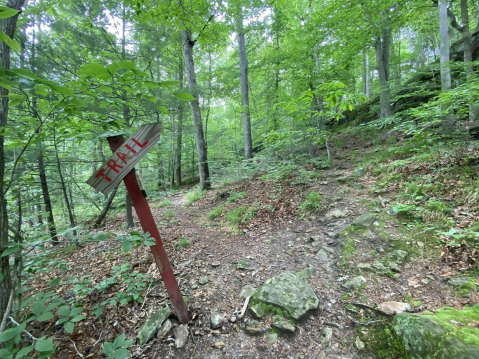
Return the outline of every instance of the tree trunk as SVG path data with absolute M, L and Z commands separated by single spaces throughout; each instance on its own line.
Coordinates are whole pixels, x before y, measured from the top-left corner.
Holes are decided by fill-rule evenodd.
M 75 221 L 73 215 L 72 209 L 64 179 L 61 167 L 60 159 L 59 158 L 57 144 L 55 136 L 54 137 L 54 146 L 58 173 L 59 175 L 60 183 L 64 197 L 65 203 L 67 208 L 68 216 L 71 228 L 77 227 L 76 226 Z M 77 235 L 77 231 L 73 229 L 73 234 L 76 238 Z
M 195 43 L 191 38 L 191 32 L 188 30 L 181 30 L 181 35 L 183 44 L 184 58 L 189 88 L 195 98 L 195 100 L 189 102 L 191 107 L 194 124 L 199 167 L 200 185 L 200 191 L 206 189 L 210 188 L 209 168 L 207 158 L 207 150 L 203 131 L 203 127 L 199 102 L 199 92 L 197 86 L 196 78 L 193 55 L 193 47 Z
M 4 141 L 3 132 L 0 132 L 0 253 L 3 252 L 5 247 L 8 243 L 8 219 L 6 205 L 7 205 L 4 190 L 5 163 L 4 146 Z M 0 257 L 0 265 L 1 273 L 5 276 L 0 283 L 0 321 L 2 319 L 8 304 L 10 293 L 12 286 L 10 274 L 9 256 Z M 0 128 L 4 128 L 7 124 L 9 101 L 9 90 L 0 85 Z M 8 36 L 13 38 L 15 31 L 18 15 L 13 17 L 0 20 L 0 29 Z M 0 62 L 3 70 L 10 70 L 10 47 L 4 42 L 0 40 Z M 9 0 L 6 5 L 17 10 L 21 9 L 25 0 Z
M 392 115 L 390 86 L 389 81 L 390 78 L 389 73 L 390 63 L 389 59 L 391 35 L 391 28 L 386 24 L 382 29 L 382 35 L 376 38 L 376 56 L 377 68 L 380 86 L 380 106 L 381 118 L 385 118 Z
M 370 64 L 369 53 L 368 49 L 363 49 L 363 92 L 367 99 L 371 98 L 370 97 Z
M 468 83 L 472 80 L 473 75 L 472 54 L 471 34 L 469 28 L 469 22 L 468 5 L 467 0 L 461 0 L 461 13 L 463 26 L 463 30 L 464 56 L 465 70 Z M 474 122 L 476 117 L 475 108 L 473 103 L 469 103 L 469 121 Z
M 447 17 L 447 1 L 443 0 L 438 1 L 439 15 L 440 44 L 440 62 L 441 66 L 440 70 L 441 78 L 441 90 L 444 92 L 448 92 L 450 90 L 451 86 L 450 57 L 449 34 L 448 24 Z M 453 127 L 454 123 L 454 119 L 452 113 L 450 113 L 444 116 L 443 123 L 443 127 L 445 131 L 449 130 Z
M 54 245 L 59 243 L 57 236 L 56 228 L 53 215 L 51 199 L 50 198 L 48 184 L 46 176 L 44 161 L 44 154 L 40 143 L 39 147 L 40 145 L 37 161 L 38 159 L 39 174 L 44 203 L 46 212 L 48 213 L 47 219 L 50 236 Z
M 178 107 L 178 117 L 177 132 L 176 155 L 176 182 L 178 187 L 182 185 L 182 177 L 181 179 L 182 173 L 181 169 L 182 151 L 182 138 L 183 116 L 183 104 L 180 103 Z M 183 76 L 184 68 L 183 63 L 180 59 L 179 70 L 179 88 L 181 93 L 183 86 Z
M 245 36 L 243 22 L 242 10 L 240 6 L 238 11 L 236 20 L 238 32 L 238 44 L 240 64 L 240 78 L 241 82 L 242 104 L 243 129 L 244 135 L 244 147 L 245 159 L 247 160 L 252 158 L 252 143 L 251 126 L 249 102 L 248 83 L 248 69 L 245 42 Z
M 449 91 L 451 87 L 451 77 L 449 64 L 450 58 L 449 35 L 448 23 L 447 18 L 447 1 L 443 0 L 440 0 L 438 4 L 439 12 L 440 43 L 440 52 L 441 74 L 441 90 L 445 92 Z
M 97 227 L 99 227 L 101 223 L 106 216 L 116 195 L 118 188 L 118 186 L 116 186 L 110 194 L 106 203 L 105 204 L 103 209 L 99 216 L 95 222 L 94 226 Z

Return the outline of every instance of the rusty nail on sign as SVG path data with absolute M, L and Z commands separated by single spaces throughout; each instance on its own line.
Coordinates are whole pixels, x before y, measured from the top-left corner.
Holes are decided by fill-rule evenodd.
M 137 180 L 133 166 L 156 144 L 160 136 L 160 123 L 142 125 L 130 138 L 125 141 L 123 136 L 108 137 L 108 141 L 113 153 L 112 157 L 87 181 L 88 184 L 105 194 L 107 193 L 123 179 L 145 234 L 147 232 L 156 240 L 156 244 L 150 247 L 152 253 L 165 285 L 179 320 L 183 324 L 189 322 L 190 318 L 189 314 L 166 252 L 146 198 L 143 195 Z

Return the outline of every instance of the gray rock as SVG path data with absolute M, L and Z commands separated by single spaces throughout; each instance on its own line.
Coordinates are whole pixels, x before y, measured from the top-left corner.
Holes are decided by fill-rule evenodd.
M 200 277 L 198 282 L 199 282 L 200 285 L 204 285 L 205 284 L 209 281 L 209 277 L 207 276 L 202 276 L 204 277 Z
M 245 299 L 252 296 L 256 290 L 257 289 L 250 285 L 245 285 L 241 290 L 240 294 L 240 298 Z
M 351 225 L 356 227 L 367 228 L 371 227 L 375 220 L 375 215 L 372 213 L 366 213 L 364 214 L 359 216 L 355 218 L 351 224 Z
M 391 301 L 389 302 L 384 302 L 378 305 L 378 310 L 385 314 L 390 315 L 392 315 L 405 312 L 410 309 L 410 305 L 406 303 L 396 302 Z
M 454 287 L 459 287 L 459 288 L 469 283 L 472 280 L 469 278 L 460 277 L 456 278 L 451 278 L 448 280 L 448 284 Z
M 338 177 L 337 180 L 338 183 L 347 183 L 349 179 L 348 177 Z
M 357 266 L 358 269 L 362 270 L 367 271 L 371 270 L 371 265 L 368 263 L 359 263 Z
M 222 315 L 217 313 L 212 313 L 210 319 L 210 324 L 212 329 L 216 329 L 221 327 L 224 323 L 224 319 Z
M 261 305 L 259 304 L 252 304 L 254 305 L 250 305 L 248 309 L 249 313 L 254 317 L 258 319 L 263 317 L 265 314 L 265 313 Z
M 283 318 L 282 318 L 278 316 L 275 316 L 271 319 L 273 320 L 272 325 L 272 327 L 277 329 L 283 332 L 290 333 L 294 333 L 295 331 L 295 326 Z
M 251 264 L 251 260 L 247 258 L 242 258 L 238 261 L 237 265 L 237 269 L 247 270 L 250 269 Z
M 140 345 L 144 344 L 154 337 L 160 327 L 163 323 L 169 316 L 171 312 L 169 307 L 165 307 L 151 315 L 146 321 L 140 328 L 138 332 L 138 340 Z
M 364 277 L 360 276 L 359 276 L 351 279 L 344 283 L 344 286 L 351 290 L 355 291 L 361 288 L 362 284 L 365 283 L 366 283 L 366 279 Z
M 479 346 L 476 341 L 472 341 L 464 342 L 465 338 L 472 335 L 467 326 L 455 326 L 451 328 L 451 317 L 446 318 L 449 324 L 444 324 L 438 319 L 436 315 L 424 315 L 405 313 L 395 315 L 392 324 L 396 333 L 402 340 L 406 349 L 414 359 L 425 358 L 450 359 L 466 359 L 479 358 Z M 456 312 L 466 312 L 464 311 L 453 311 Z M 451 329 L 455 327 L 455 330 Z
M 321 249 L 317 254 L 316 256 L 317 260 L 321 262 L 325 262 L 328 261 L 328 256 L 324 249 Z
M 357 178 L 359 178 L 363 176 L 367 173 L 367 171 L 366 169 L 361 167 L 358 167 L 354 169 L 351 176 Z
M 329 346 L 329 345 L 331 341 L 333 332 L 332 328 L 326 327 L 325 327 L 322 332 L 323 339 L 323 343 L 326 347 Z
M 403 264 L 405 261 L 408 255 L 409 254 L 405 251 L 401 250 L 393 250 L 387 256 L 390 261 L 395 262 L 399 264 Z
M 308 268 L 302 269 L 302 270 L 298 272 L 298 276 L 299 275 L 303 277 L 308 278 L 314 275 L 315 271 L 316 271 L 314 267 L 310 266 L 306 267 Z
M 314 310 L 318 308 L 319 304 L 319 300 L 306 279 L 292 272 L 281 274 L 266 281 L 260 289 L 256 291 L 253 297 L 257 300 L 280 307 L 288 312 L 294 319 L 298 320 L 310 310 Z
M 386 270 L 386 268 L 383 264 L 383 263 L 378 261 L 373 263 L 373 267 L 377 270 L 382 271 Z
M 389 262 L 388 264 L 390 269 L 394 272 L 399 273 L 401 273 L 401 270 L 398 264 L 394 262 Z
M 244 332 L 249 335 L 252 336 L 262 336 L 266 332 L 266 328 L 264 327 L 259 323 L 255 320 L 250 320 L 246 325 Z
M 187 341 L 188 337 L 188 326 L 184 324 L 179 326 L 178 326 L 173 329 L 173 335 L 175 339 L 175 347 L 179 349 L 184 347 Z
M 172 321 L 170 319 L 166 319 L 168 320 L 165 320 L 158 331 L 157 336 L 158 339 L 162 339 L 165 338 L 173 327 L 174 326 Z
M 274 333 L 269 333 L 265 338 L 265 342 L 266 340 L 267 345 L 271 346 L 275 344 L 278 340 L 278 334 Z
M 342 218 L 347 216 L 348 214 L 348 212 L 344 210 L 338 209 L 333 209 L 329 211 L 328 211 L 325 216 L 327 218 Z

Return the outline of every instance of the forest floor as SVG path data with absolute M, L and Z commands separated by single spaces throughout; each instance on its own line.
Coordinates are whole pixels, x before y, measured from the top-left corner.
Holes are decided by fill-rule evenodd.
M 398 217 L 387 214 L 387 204 L 395 191 L 376 193 L 373 189 L 376 183 L 370 171 L 358 178 L 350 176 L 356 166 L 348 149 L 337 148 L 333 165 L 325 169 L 308 167 L 318 175 L 304 183 L 294 183 L 286 178 L 278 180 L 259 177 L 213 189 L 203 198 L 186 207 L 183 194 L 171 195 L 161 207 L 158 202 L 150 201 L 162 238 L 182 291 L 189 298 L 188 305 L 194 318 L 189 324 L 190 335 L 184 348 L 176 349 L 173 338 L 155 339 L 143 345 L 133 344 L 128 347 L 133 358 L 377 358 L 376 347 L 381 338 L 374 328 L 378 326 L 383 332 L 388 318 L 368 309 L 387 301 L 408 302 L 414 311 L 431 310 L 445 306 L 461 308 L 466 304 L 477 303 L 479 296 L 474 291 L 469 299 L 458 296 L 446 280 L 459 274 L 440 260 L 441 248 L 429 231 L 406 226 Z M 150 253 L 143 246 L 127 254 L 121 251 L 118 241 L 110 240 L 97 243 L 84 244 L 73 252 L 65 246 L 65 260 L 70 268 L 67 275 L 78 277 L 90 274 L 94 285 L 111 276 L 113 266 L 130 263 L 129 271 L 149 273 L 157 282 L 143 290 L 144 302 L 117 306 L 108 305 L 99 317 L 90 316 L 76 325 L 74 333 L 70 336 L 52 321 L 38 324 L 38 332 L 64 339 L 56 355 L 59 359 L 76 357 L 93 358 L 103 357 L 102 343 L 113 340 L 124 332 L 127 339 L 135 340 L 138 329 L 150 314 L 167 304 L 167 294 Z M 319 309 L 311 312 L 301 321 L 297 322 L 295 335 L 280 335 L 276 343 L 266 342 L 266 336 L 253 337 L 244 333 L 245 323 L 253 318 L 248 314 L 241 320 L 232 321 L 245 301 L 239 295 L 245 284 L 258 288 L 268 279 L 289 271 L 309 273 L 308 281 L 320 300 Z M 82 302 L 86 314 L 95 305 L 126 289 L 126 284 L 116 284 L 102 292 L 94 291 Z M 226 223 L 225 214 L 230 210 L 241 206 L 257 208 L 254 217 L 247 223 L 234 227 Z M 307 192 L 313 190 L 321 193 L 323 210 L 319 213 L 302 215 L 298 207 Z M 395 249 L 408 251 L 408 259 L 395 270 L 371 266 L 378 262 L 387 263 L 388 253 Z M 137 227 L 125 231 L 123 214 L 107 219 L 102 231 L 125 233 L 131 230 L 141 231 L 136 217 Z M 374 223 L 362 229 L 350 226 L 354 219 L 367 212 L 374 216 Z M 365 281 L 359 289 L 351 290 L 343 285 L 348 279 L 361 275 Z M 214 330 L 210 328 L 211 313 L 220 313 L 226 320 L 222 327 Z M 35 286 L 39 289 L 58 272 L 37 275 Z M 207 213 L 222 205 L 221 215 L 212 221 L 207 219 Z M 64 286 L 57 290 L 60 296 L 68 296 L 73 286 Z M 267 317 L 261 324 L 270 331 L 271 319 Z M 237 269 L 237 262 L 250 264 L 248 269 Z M 327 257 L 318 258 L 320 249 Z M 177 245 L 182 238 L 184 247 Z M 71 342 L 75 341 L 77 352 Z

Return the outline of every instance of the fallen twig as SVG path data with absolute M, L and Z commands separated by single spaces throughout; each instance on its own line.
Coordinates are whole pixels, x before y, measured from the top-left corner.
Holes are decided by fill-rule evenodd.
M 244 316 L 249 303 L 251 297 L 249 295 L 246 299 L 242 309 L 239 315 L 238 314 L 238 319 L 242 319 Z
M 78 355 L 83 359 L 84 359 L 84 357 L 78 350 L 74 341 L 69 338 L 68 338 L 71 343 L 72 343 L 77 354 Z

